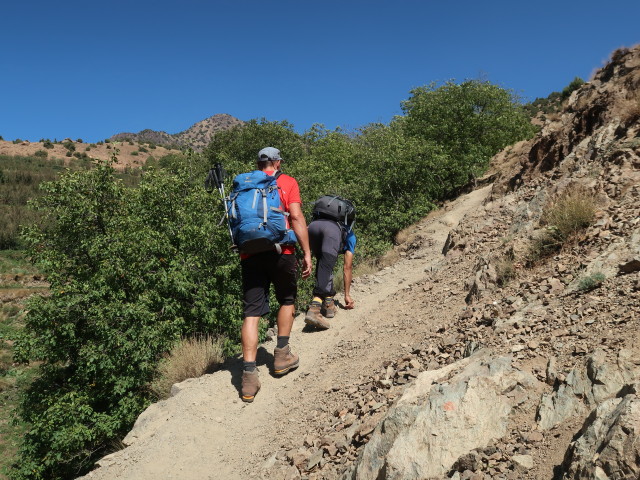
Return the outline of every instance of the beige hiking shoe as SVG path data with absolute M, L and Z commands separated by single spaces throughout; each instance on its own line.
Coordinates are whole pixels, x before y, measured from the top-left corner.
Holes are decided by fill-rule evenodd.
M 260 389 L 261 385 L 258 376 L 258 371 L 256 368 L 253 372 L 244 371 L 242 377 L 242 382 L 241 395 L 242 401 L 250 403 L 254 401 L 255 396 Z
M 337 307 L 333 298 L 328 297 L 324 299 L 322 306 L 320 311 L 323 316 L 327 318 L 334 318 L 337 312 Z
M 318 302 L 311 302 L 305 316 L 305 324 L 309 325 L 318 329 L 326 330 L 331 326 L 322 315 L 321 312 L 321 304 Z
M 299 363 L 299 356 L 291 352 L 291 349 L 289 345 L 284 346 L 286 347 L 280 348 L 275 347 L 274 352 L 274 375 L 283 375 L 294 369 L 298 367 Z

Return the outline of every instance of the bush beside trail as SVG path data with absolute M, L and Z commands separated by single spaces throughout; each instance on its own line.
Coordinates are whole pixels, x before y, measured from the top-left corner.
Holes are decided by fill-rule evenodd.
M 33 226 L 26 235 L 31 254 L 50 282 L 50 296 L 36 297 L 30 302 L 25 334 L 16 346 L 18 360 L 41 360 L 40 376 L 25 393 L 20 414 L 32 426 L 22 446 L 20 464 L 12 474 L 14 478 L 71 478 L 90 468 L 97 455 L 103 455 L 111 440 L 124 435 L 152 398 L 149 392 L 159 358 L 184 336 L 204 331 L 216 335 L 228 334 L 234 343 L 238 342 L 240 314 L 239 266 L 228 249 L 226 234 L 212 214 L 214 199 L 192 183 L 187 173 L 147 172 L 137 188 L 125 188 L 107 163 L 87 172 L 70 172 L 57 182 L 45 185 L 45 194 L 38 203 L 51 227 L 43 230 Z
M 68 172 L 55 182 L 44 184 L 44 194 L 35 204 L 45 227 L 30 227 L 25 238 L 30 254 L 51 285 L 50 296 L 33 298 L 26 320 L 26 332 L 16 345 L 17 361 L 40 360 L 40 376 L 24 395 L 20 414 L 32 426 L 23 443 L 20 460 L 11 475 L 15 479 L 73 478 L 88 470 L 96 459 L 108 452 L 111 443 L 126 433 L 142 410 L 154 399 L 150 386 L 158 376 L 158 362 L 184 337 L 202 335 L 225 336 L 227 354 L 237 351 L 241 319 L 239 260 L 229 249 L 228 231 L 218 223 L 223 212 L 219 197 L 206 193 L 201 185 L 209 165 L 221 161 L 231 176 L 254 168 L 256 151 L 269 144 L 280 148 L 284 158 L 284 171 L 298 179 L 307 216 L 316 197 L 333 192 L 352 199 L 357 206 L 358 258 L 373 258 L 389 248 L 396 233 L 424 215 L 480 173 L 497 150 L 534 132 L 513 95 L 483 82 L 464 82 L 464 92 L 474 92 L 471 102 L 451 84 L 416 91 L 404 105 L 406 115 L 386 124 L 369 125 L 355 132 L 330 131 L 318 125 L 301 135 L 287 122 L 254 121 L 217 134 L 203 155 L 191 153 L 166 160 L 158 170 L 146 170 L 135 189 L 118 180 L 110 162 L 85 172 Z M 449 111 L 455 111 L 468 128 L 458 130 L 432 122 L 451 122 Z M 434 100 L 447 107 L 437 116 L 421 107 Z M 311 283 L 303 283 L 299 296 L 304 300 Z

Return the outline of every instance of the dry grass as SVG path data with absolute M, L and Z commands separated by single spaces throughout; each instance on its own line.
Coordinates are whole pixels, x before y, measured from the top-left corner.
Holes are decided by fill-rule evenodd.
M 514 262 L 513 254 L 510 254 L 499 257 L 495 262 L 495 266 L 498 286 L 504 286 L 514 279 L 516 275 L 516 270 Z
M 590 225 L 594 220 L 597 207 L 596 201 L 592 192 L 585 188 L 577 185 L 574 185 L 569 187 L 563 192 L 553 198 L 543 213 L 541 220 L 544 224 L 555 228 L 564 240 L 569 240 L 574 235 Z
M 593 223 L 597 207 L 597 202 L 592 192 L 580 185 L 571 185 L 562 192 L 553 197 L 543 211 L 541 218 L 541 224 L 546 225 L 546 229 L 532 240 L 526 260 L 530 265 L 557 252 L 567 243 L 571 243 L 580 232 Z
M 631 99 L 627 99 L 620 107 L 620 113 L 622 121 L 629 125 L 637 121 L 640 117 L 640 93 L 636 93 Z
M 564 239 L 559 235 L 557 229 L 553 228 L 548 228 L 533 238 L 530 245 L 527 253 L 525 257 L 525 262 L 528 266 L 532 266 L 544 259 L 559 251 L 564 243 Z
M 160 364 L 158 378 L 151 384 L 151 389 L 159 398 L 164 399 L 170 396 L 172 386 L 189 378 L 196 378 L 211 372 L 224 361 L 223 350 L 224 339 L 220 338 L 215 339 L 209 336 L 182 339 Z
M 377 273 L 380 269 L 379 260 L 375 259 L 368 259 L 354 267 L 353 277 L 359 277 L 365 275 L 371 275 Z

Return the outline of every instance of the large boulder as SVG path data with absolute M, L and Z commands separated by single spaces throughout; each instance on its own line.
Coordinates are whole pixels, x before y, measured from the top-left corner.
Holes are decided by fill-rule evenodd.
M 608 362 L 604 351 L 598 350 L 586 358 L 585 365 L 572 369 L 563 382 L 557 382 L 552 393 L 543 395 L 537 413 L 537 422 L 540 429 L 545 430 L 550 429 L 568 419 L 575 416 L 585 416 L 602 402 L 619 394 L 627 386 L 635 381 L 638 375 L 638 368 L 630 357 L 630 352 L 626 350 L 620 351 L 616 362 Z
M 562 466 L 563 479 L 580 480 L 619 480 L 640 478 L 640 398 L 638 394 L 640 383 L 629 389 L 629 393 L 618 398 L 612 398 L 602 403 L 591 413 L 578 437 L 569 447 Z
M 527 400 L 531 388 L 537 381 L 533 376 L 514 368 L 510 357 L 492 358 L 490 352 L 484 350 L 468 358 L 438 370 L 423 372 L 407 390 L 378 426 L 361 454 L 352 477 L 359 480 L 404 479 L 420 479 L 444 476 L 458 458 L 474 449 L 483 447 L 506 434 L 509 417 L 514 406 Z

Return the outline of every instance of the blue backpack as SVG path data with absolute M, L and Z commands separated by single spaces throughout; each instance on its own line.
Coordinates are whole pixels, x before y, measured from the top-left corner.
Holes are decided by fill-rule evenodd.
M 281 203 L 277 181 L 280 171 L 272 176 L 259 170 L 238 175 L 234 178 L 232 191 L 226 201 L 229 223 L 234 243 L 240 253 L 251 254 L 274 250 L 281 253 L 280 245 L 297 243 L 294 232 L 287 228 L 286 218 L 289 214 L 283 210 Z

